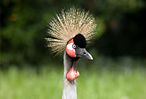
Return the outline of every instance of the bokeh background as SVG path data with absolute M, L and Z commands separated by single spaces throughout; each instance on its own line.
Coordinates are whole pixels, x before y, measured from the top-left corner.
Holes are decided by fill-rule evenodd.
M 57 56 L 53 55 L 48 47 L 47 49 L 47 43 L 44 38 L 48 36 L 47 32 L 48 26 L 49 21 L 58 13 L 63 9 L 67 9 L 71 7 L 75 7 L 83 9 L 90 12 L 96 19 L 97 25 L 96 36 L 91 45 L 87 48 L 94 57 L 94 61 L 80 60 L 78 68 L 81 73 L 81 77 L 77 80 L 78 84 L 78 95 L 79 99 L 90 99 L 88 98 L 97 99 L 146 99 L 146 35 L 145 37 L 146 30 L 146 0 L 34 0 L 1 0 L 0 3 L 0 99 L 54 99 L 61 98 L 62 90 L 63 67 L 62 60 L 63 62 L 62 56 Z

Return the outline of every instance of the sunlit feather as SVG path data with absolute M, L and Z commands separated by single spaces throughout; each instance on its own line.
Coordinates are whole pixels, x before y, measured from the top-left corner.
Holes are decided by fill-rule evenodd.
M 54 18 L 52 20 L 49 24 L 49 30 L 48 28 L 49 37 L 47 39 L 48 43 L 48 47 L 50 47 L 54 53 L 58 54 L 64 51 L 65 48 L 68 41 L 76 35 L 80 33 L 81 34 L 86 38 L 87 42 L 90 40 L 91 40 L 94 35 L 96 26 L 95 20 L 92 15 L 89 14 L 89 13 L 79 9 L 71 8 L 69 10 L 65 11 L 64 10 Z

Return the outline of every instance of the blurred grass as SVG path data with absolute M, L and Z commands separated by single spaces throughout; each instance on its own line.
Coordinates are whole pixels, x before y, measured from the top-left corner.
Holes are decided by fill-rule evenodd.
M 116 62 L 108 61 L 100 63 L 101 59 L 100 61 L 99 59 L 98 64 L 95 63 L 91 65 L 90 66 L 87 61 L 86 65 L 89 67 L 82 68 L 85 66 L 81 66 L 78 68 L 80 72 L 81 76 L 78 78 L 77 83 L 78 95 L 78 99 L 145 99 L 146 95 L 146 73 L 144 68 L 140 67 L 138 67 L 138 62 L 132 61 L 131 62 L 133 63 L 128 63 L 129 61 L 125 62 L 121 61 Z M 61 99 L 62 95 L 62 89 L 63 85 L 62 81 L 63 77 L 63 68 L 61 68 L 61 64 L 58 69 L 51 64 L 47 66 L 45 65 L 38 71 L 37 71 L 31 68 L 27 68 L 19 70 L 18 68 L 13 67 L 6 71 L 0 71 L 0 99 Z M 123 66 L 126 64 L 133 64 L 137 65 L 137 67 L 131 68 L 129 70 L 128 66 Z M 114 65 L 118 67 L 118 69 L 108 68 L 107 67 L 107 66 Z M 99 66 L 92 66 L 92 65 L 101 65 Z M 102 66 L 106 68 L 101 68 L 99 67 Z M 85 65 L 82 63 L 80 63 L 80 65 Z

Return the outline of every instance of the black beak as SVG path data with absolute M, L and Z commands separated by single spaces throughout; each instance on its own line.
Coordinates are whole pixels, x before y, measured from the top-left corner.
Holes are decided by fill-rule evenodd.
M 80 57 L 82 57 L 89 60 L 93 60 L 93 58 L 89 52 L 84 48 L 79 48 L 78 52 L 77 50 L 77 55 Z

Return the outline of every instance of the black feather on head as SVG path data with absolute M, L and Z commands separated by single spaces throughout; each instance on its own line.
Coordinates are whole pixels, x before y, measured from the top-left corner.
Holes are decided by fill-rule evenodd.
M 77 34 L 73 39 L 75 44 L 76 45 L 81 48 L 86 48 L 86 41 L 85 37 L 81 34 Z

